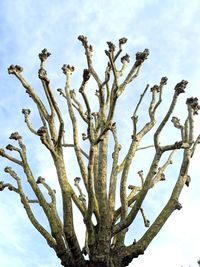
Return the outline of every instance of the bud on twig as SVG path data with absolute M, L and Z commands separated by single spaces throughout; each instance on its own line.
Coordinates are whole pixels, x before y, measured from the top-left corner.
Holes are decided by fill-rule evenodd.
M 8 73 L 11 74 L 20 73 L 24 70 L 23 69 L 21 66 L 17 65 L 10 65 L 10 67 L 8 69 Z
M 88 69 L 84 69 L 83 74 L 83 83 L 85 83 L 89 80 L 91 75 Z
M 124 55 L 121 59 L 121 61 L 123 64 L 126 60 L 127 63 L 130 63 L 130 57 L 126 52 L 125 57 Z
M 10 174 L 15 180 L 19 179 L 17 176 L 16 172 L 10 167 L 5 167 L 4 170 L 5 172 Z
M 75 177 L 74 181 L 76 186 L 78 185 L 81 179 L 80 177 Z
M 162 85 L 166 85 L 167 83 L 168 78 L 166 77 L 162 77 L 160 83 Z
M 78 40 L 82 42 L 82 44 L 86 50 L 88 48 L 90 51 L 91 53 L 93 50 L 93 49 L 92 45 L 88 45 L 88 41 L 86 36 L 83 35 L 79 35 L 78 38 Z
M 11 134 L 9 138 L 10 139 L 17 140 L 22 139 L 22 135 L 21 137 L 18 132 L 15 132 Z
M 10 167 L 5 167 L 4 170 L 6 173 L 10 173 L 12 170 L 12 168 Z
M 115 45 L 111 42 L 108 41 L 107 43 L 109 48 L 109 52 L 114 52 L 115 50 Z
M 188 98 L 186 102 L 186 104 L 192 108 L 193 112 L 194 115 L 198 115 L 198 110 L 200 110 L 200 105 L 198 103 L 198 99 L 196 96 L 195 98 L 191 97 L 192 98 Z
M 10 144 L 9 143 L 6 147 L 6 149 L 12 151 L 13 150 L 13 146 Z
M 149 50 L 147 49 L 146 49 L 142 52 L 137 52 L 136 55 L 136 66 L 138 66 L 142 64 L 147 58 L 149 54 Z
M 78 40 L 82 42 L 83 46 L 86 46 L 88 42 L 87 37 L 83 35 L 79 35 L 78 38 Z
M 110 54 L 108 50 L 106 50 L 104 51 L 107 56 L 109 57 Z
M 141 171 L 138 171 L 138 175 L 141 176 L 143 176 L 143 170 L 139 170 Z
M 46 48 L 44 48 L 41 52 L 40 54 L 39 52 L 39 57 L 42 62 L 44 62 L 51 54 L 51 52 L 50 54 Z
M 45 178 L 44 178 L 40 176 L 39 176 L 36 182 L 38 184 L 45 182 Z
M 5 153 L 4 149 L 0 149 L 0 156 L 4 156 L 5 154 Z
M 128 39 L 124 37 L 122 38 L 120 38 L 119 41 L 119 45 L 122 45 L 126 43 Z
M 61 96 L 63 96 L 65 99 L 66 97 L 62 89 L 60 88 L 57 89 L 57 90 Z
M 62 69 L 64 74 L 67 74 L 67 72 L 71 72 L 71 73 L 76 69 L 74 67 L 66 64 L 64 64 L 62 68 L 60 69 Z
M 175 90 L 179 96 L 180 93 L 185 93 L 185 89 L 188 83 L 188 81 L 184 80 L 182 80 L 182 81 L 178 83 L 175 87 Z
M 151 92 L 160 92 L 160 89 L 158 85 L 154 85 L 151 89 Z
M 184 127 L 180 124 L 180 120 L 176 117 L 173 116 L 171 120 L 174 125 L 174 127 L 179 128 L 177 129 L 181 129 Z
M 25 116 L 30 114 L 31 112 L 31 110 L 29 109 L 22 109 L 22 114 L 26 115 Z

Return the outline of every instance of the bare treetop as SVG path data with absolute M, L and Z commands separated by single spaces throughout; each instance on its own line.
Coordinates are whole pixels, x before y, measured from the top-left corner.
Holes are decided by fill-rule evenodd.
M 149 55 L 148 49 L 136 53 L 135 61 L 128 71 L 130 57 L 127 53 L 121 54 L 128 39 L 124 37 L 119 40 L 118 46 L 109 41 L 105 54 L 107 58 L 107 64 L 104 77 L 100 77 L 93 66 L 93 48 L 86 36 L 80 35 L 77 39 L 82 43 L 85 53 L 87 66 L 83 71 L 82 80 L 77 91 L 71 88 L 71 83 L 75 67 L 68 64 L 63 64 L 62 71 L 66 78 L 66 84 L 57 90 L 65 102 L 71 122 L 73 133 L 73 143 L 65 143 L 66 124 L 64 119 L 65 114 L 56 100 L 46 68 L 45 63 L 51 54 L 46 48 L 39 53 L 40 65 L 38 73 L 48 102 L 47 107 L 34 89 L 23 76 L 23 68 L 17 65 L 11 65 L 8 69 L 8 73 L 15 76 L 36 105 L 39 112 L 41 126 L 37 130 L 31 123 L 31 110 L 22 108 L 22 112 L 28 129 L 39 138 L 52 157 L 55 167 L 62 197 L 63 218 L 59 217 L 56 205 L 56 191 L 48 185 L 48 177 L 35 177 L 34 172 L 30 167 L 27 155 L 29 152 L 24 143 L 22 136 L 17 132 L 12 133 L 10 138 L 16 145 L 8 144 L 5 149 L 0 149 L 1 156 L 18 165 L 23 169 L 25 176 L 35 195 L 35 199 L 31 199 L 26 195 L 21 181 L 25 177 L 19 177 L 13 168 L 6 166 L 5 171 L 14 179 L 13 184 L 0 181 L 0 192 L 6 188 L 18 194 L 30 221 L 45 239 L 61 261 L 62 265 L 66 267 L 125 267 L 135 258 L 144 253 L 148 246 L 174 211 L 183 208 L 178 199 L 184 186 L 189 186 L 191 179 L 189 172 L 190 161 L 200 140 L 200 136 L 194 138 L 194 116 L 198 114 L 200 108 L 197 97 L 191 97 L 186 100 L 187 115 L 183 124 L 173 113 L 180 94 L 185 93 L 188 82 L 184 79 L 175 85 L 168 108 L 165 115 L 157 126 L 156 120 L 157 112 L 163 101 L 163 91 L 167 83 L 168 77 L 161 77 L 160 82 L 154 86 L 146 85 L 134 109 L 130 122 L 133 126 L 127 152 L 124 158 L 120 161 L 121 141 L 117 131 L 119 126 L 116 121 L 115 112 L 119 97 L 125 92 L 126 87 L 136 79 Z M 143 202 L 148 196 L 149 190 L 155 187 L 157 183 L 167 181 L 166 169 L 172 165 L 174 156 L 177 150 L 181 150 L 183 155 L 179 173 L 175 178 L 176 182 L 168 201 L 153 223 L 146 217 Z M 134 160 L 137 152 L 154 147 L 154 155 L 150 162 L 148 171 L 138 170 L 138 176 L 141 182 L 139 186 L 128 183 L 131 168 L 134 164 Z M 73 221 L 73 201 L 82 215 L 85 228 L 85 247 L 80 247 Z M 129 231 L 129 227 L 140 213 L 146 229 L 140 239 L 136 240 L 131 232 L 132 245 L 125 245 L 125 238 Z M 69 177 L 66 163 L 63 155 L 64 149 L 73 148 L 81 175 L 74 177 Z M 160 143 L 160 135 L 166 125 L 171 120 L 173 126 L 180 132 L 178 141 L 164 145 Z M 92 110 L 91 105 L 93 99 L 89 98 L 86 89 L 90 78 L 94 80 L 97 88 L 94 93 L 98 99 L 98 110 Z M 147 108 L 148 119 L 140 128 L 138 124 L 140 108 L 146 95 L 149 95 L 149 103 Z M 49 230 L 44 227 L 31 209 L 33 204 L 40 206 L 49 223 Z M 82 133 L 82 138 L 87 144 L 86 149 L 81 148 L 80 143 L 79 124 L 78 116 L 82 119 L 87 129 L 86 133 Z M 152 143 L 145 147 L 141 147 L 141 142 L 150 131 L 152 135 Z M 42 188 L 46 190 L 50 198 L 50 201 L 45 198 Z M 120 206 L 118 207 L 116 199 L 117 193 L 120 197 Z M 165 162 L 161 164 L 166 153 L 168 153 Z M 108 153 L 108 149 L 112 149 L 112 157 Z M 12 156 L 11 152 L 17 152 L 18 156 Z M 111 147 L 111 137 L 114 142 L 114 147 Z M 111 173 L 107 170 L 111 165 Z M 116 64 L 119 60 L 120 69 Z

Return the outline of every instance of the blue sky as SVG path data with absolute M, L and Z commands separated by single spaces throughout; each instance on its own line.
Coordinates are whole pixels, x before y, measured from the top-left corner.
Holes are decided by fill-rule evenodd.
M 0 5 L 0 106 L 0 146 L 3 147 L 7 144 L 10 133 L 17 130 L 22 134 L 27 145 L 30 149 L 30 157 L 35 174 L 47 176 L 51 185 L 57 187 L 52 164 L 47 161 L 48 157 L 43 150 L 40 152 L 39 142 L 29 133 L 24 124 L 20 109 L 31 106 L 33 123 L 37 124 L 37 113 L 29 98 L 14 77 L 8 75 L 7 68 L 10 64 L 18 64 L 24 67 L 24 74 L 29 81 L 41 95 L 37 74 L 39 64 L 37 55 L 45 46 L 52 54 L 47 65 L 52 84 L 55 89 L 64 85 L 64 78 L 60 67 L 65 63 L 73 64 L 77 71 L 74 76 L 73 87 L 79 86 L 82 69 L 86 67 L 83 49 L 76 37 L 81 34 L 87 35 L 94 48 L 95 67 L 100 73 L 104 73 L 106 41 L 115 41 L 124 36 L 128 38 L 126 49 L 132 59 L 137 51 L 141 51 L 145 48 L 149 48 L 150 54 L 135 85 L 135 93 L 132 87 L 125 92 L 120 103 L 118 112 L 119 118 L 123 111 L 120 134 L 125 138 L 125 145 L 128 137 L 127 133 L 132 127 L 129 118 L 133 108 L 133 103 L 147 83 L 153 84 L 158 83 L 162 76 L 167 76 L 169 80 L 165 94 L 165 100 L 159 116 L 165 111 L 174 86 L 180 80 L 185 79 L 189 81 L 186 95 L 181 96 L 180 104 L 176 110 L 177 116 L 184 118 L 186 97 L 199 96 L 200 58 L 200 0 L 168 0 L 164 1 L 154 0 L 123 0 L 98 1 L 80 0 L 59 1 L 1 0 Z M 144 254 L 128 266 L 143 267 L 149 266 L 164 267 L 197 266 L 200 244 L 199 217 L 200 194 L 199 163 L 200 150 L 198 149 L 191 165 L 191 172 L 192 182 L 189 188 L 185 188 L 181 196 L 182 210 L 174 213 Z M 14 265 L 21 267 L 56 267 L 61 265 L 53 252 L 29 222 L 18 198 L 14 193 L 6 191 L 0 193 L 0 255 L 2 267 L 10 267 Z M 161 185 L 150 200 L 148 207 L 150 213 L 160 209 L 160 199 L 164 199 L 166 191 Z M 0 165 L 2 172 L 0 180 L 10 180 L 3 172 L 3 168 L 10 163 L 1 158 Z M 83 227 L 77 222 L 80 241 L 83 242 Z M 66 160 L 70 160 L 72 169 L 69 173 L 72 177 L 74 167 L 71 155 L 66 154 Z M 200 133 L 199 116 L 196 120 L 196 134 Z M 165 135 L 163 139 L 168 139 L 170 135 Z M 41 211 L 36 211 L 39 217 Z M 173 176 L 174 172 L 168 173 Z

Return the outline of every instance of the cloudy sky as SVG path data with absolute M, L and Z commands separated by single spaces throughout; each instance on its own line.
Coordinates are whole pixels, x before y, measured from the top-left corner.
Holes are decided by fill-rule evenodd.
M 0 90 L 1 94 L 0 103 L 0 146 L 3 147 L 7 144 L 10 133 L 17 130 L 22 133 L 29 149 L 33 169 L 35 173 L 49 178 L 49 183 L 56 187 L 53 166 L 49 164 L 47 155 L 39 151 L 39 142 L 30 135 L 24 124 L 21 109 L 25 107 L 31 107 L 33 112 L 33 123 L 37 124 L 37 113 L 32 105 L 30 100 L 14 77 L 8 75 L 7 68 L 10 64 L 18 64 L 24 67 L 24 74 L 33 86 L 40 87 L 37 79 L 38 59 L 37 54 L 45 47 L 53 54 L 48 63 L 48 72 L 55 89 L 64 85 L 64 78 L 60 67 L 65 63 L 73 64 L 78 72 L 75 76 L 74 86 L 78 86 L 82 69 L 86 67 L 83 49 L 76 37 L 81 34 L 86 35 L 94 47 L 95 66 L 98 71 L 103 74 L 105 61 L 104 51 L 106 47 L 106 41 L 115 41 L 124 36 L 128 38 L 126 48 L 131 57 L 137 52 L 149 47 L 150 55 L 138 79 L 136 91 L 130 90 L 123 95 L 122 100 L 126 107 L 122 104 L 118 111 L 119 116 L 123 111 L 123 120 L 121 120 L 122 135 L 131 128 L 131 122 L 129 118 L 133 109 L 132 101 L 139 96 L 141 90 L 145 87 L 146 83 L 153 85 L 158 82 L 162 76 L 167 76 L 169 80 L 166 90 L 163 111 L 167 105 L 171 95 L 170 91 L 176 83 L 183 79 L 189 80 L 187 95 L 181 96 L 180 105 L 176 111 L 179 118 L 184 118 L 186 97 L 199 96 L 200 58 L 200 0 L 167 0 L 163 1 L 155 0 L 112 0 L 108 1 L 76 0 L 56 0 L 52 1 L 42 0 L 1 0 L 0 5 Z M 181 198 L 182 209 L 174 213 L 146 251 L 144 255 L 134 260 L 130 266 L 141 267 L 151 266 L 158 267 L 180 267 L 197 266 L 197 260 L 200 255 L 200 244 L 199 217 L 200 195 L 199 162 L 200 150 L 198 149 L 191 165 L 190 173 L 192 180 L 190 187 L 184 189 Z M 0 251 L 1 267 L 17 266 L 22 267 L 60 267 L 59 261 L 43 239 L 32 226 L 29 222 L 18 198 L 14 193 L 6 191 L 0 193 Z M 160 208 L 160 199 L 165 198 L 165 191 L 162 185 L 157 193 L 150 200 L 148 206 L 150 211 L 154 212 Z M 0 180 L 6 181 L 10 178 L 3 173 L 3 168 L 9 164 L 2 158 L 0 162 L 1 174 Z M 197 118 L 196 136 L 200 132 L 199 118 Z M 139 235 L 140 230 L 133 228 L 133 235 Z M 80 241 L 83 241 L 82 230 L 79 226 Z M 66 154 L 66 161 L 71 159 L 70 154 Z M 165 140 L 171 137 L 169 133 L 165 136 Z M 70 171 L 71 176 L 77 175 Z M 172 177 L 175 172 L 171 172 Z M 71 165 L 73 170 L 73 161 Z M 40 213 L 36 211 L 39 217 Z

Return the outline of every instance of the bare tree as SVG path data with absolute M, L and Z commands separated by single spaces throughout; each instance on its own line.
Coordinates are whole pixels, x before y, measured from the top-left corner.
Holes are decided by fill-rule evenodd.
M 67 79 L 64 89 L 57 89 L 66 102 L 73 129 L 73 143 L 66 143 L 64 138 L 65 132 L 64 116 L 55 98 L 45 66 L 45 62 L 50 55 L 46 48 L 39 54 L 40 64 L 38 75 L 43 87 L 49 107 L 48 108 L 22 74 L 23 68 L 17 65 L 11 65 L 8 69 L 8 73 L 15 75 L 36 105 L 40 116 L 41 127 L 37 130 L 33 127 L 30 118 L 30 109 L 22 109 L 26 124 L 31 132 L 40 138 L 41 142 L 47 149 L 53 159 L 62 196 L 63 219 L 59 217 L 56 202 L 56 193 L 42 176 L 35 178 L 28 161 L 26 148 L 21 135 L 15 131 L 9 138 L 17 142 L 17 146 L 10 144 L 0 151 L 1 156 L 18 165 L 22 168 L 35 195 L 35 199 L 30 199 L 25 193 L 21 179 L 14 169 L 6 166 L 5 171 L 15 180 L 13 184 L 0 181 L 0 190 L 8 189 L 18 194 L 32 224 L 46 240 L 49 246 L 54 249 L 63 266 L 68 267 L 93 267 L 121 267 L 126 266 L 135 258 L 142 254 L 173 212 L 181 209 L 179 197 L 184 185 L 189 186 L 190 178 L 188 171 L 190 161 L 200 140 L 200 135 L 194 140 L 194 117 L 200 108 L 197 98 L 189 97 L 186 102 L 187 112 L 186 120 L 182 125 L 180 120 L 172 115 L 180 94 L 185 92 L 187 81 L 183 80 L 176 85 L 166 114 L 157 126 L 156 121 L 156 113 L 162 101 L 163 89 L 167 83 L 167 77 L 162 77 L 159 84 L 151 87 L 147 85 L 142 93 L 131 117 L 133 126 L 131 138 L 127 153 L 121 162 L 119 159 L 121 147 L 114 115 L 118 99 L 124 92 L 127 86 L 134 81 L 149 53 L 148 49 L 136 53 L 136 59 L 130 70 L 126 69 L 130 63 L 129 54 L 122 55 L 120 68 L 118 60 L 123 50 L 123 45 L 127 42 L 126 38 L 120 38 L 118 49 L 112 42 L 107 42 L 109 49 L 104 51 L 108 59 L 104 77 L 100 78 L 93 66 L 93 48 L 88 42 L 87 38 L 82 35 L 78 37 L 84 48 L 87 61 L 87 69 L 84 69 L 82 80 L 79 90 L 82 100 L 81 102 L 77 96 L 75 90 L 71 90 L 71 81 L 74 67 L 69 65 L 63 65 L 62 70 Z M 183 154 L 180 170 L 170 197 L 160 213 L 152 224 L 146 217 L 142 205 L 150 189 L 154 187 L 157 183 L 166 179 L 164 172 L 172 163 L 172 157 L 177 150 L 182 150 Z M 128 185 L 128 178 L 133 160 L 139 150 L 154 147 L 154 155 L 148 172 L 139 171 L 138 176 L 141 180 L 141 186 Z M 75 177 L 73 186 L 65 165 L 63 150 L 68 147 L 73 147 L 80 170 L 81 177 Z M 138 241 L 132 240 L 132 245 L 126 245 L 124 241 L 130 227 L 139 212 L 143 218 L 144 224 L 147 228 L 143 235 Z M 82 214 L 86 230 L 85 245 L 82 249 L 77 238 L 73 220 L 73 202 Z M 180 132 L 180 141 L 161 146 L 160 135 L 170 118 L 173 124 Z M 93 78 L 98 88 L 95 93 L 98 100 L 98 107 L 96 111 L 92 110 L 91 105 L 92 100 L 87 97 L 86 86 L 90 78 Z M 138 112 L 146 94 L 149 94 L 148 120 L 142 127 L 138 127 Z M 48 229 L 43 226 L 36 217 L 32 209 L 33 204 L 40 205 L 49 223 Z M 87 132 L 81 135 L 87 144 L 87 151 L 80 146 L 80 139 L 77 116 L 81 117 L 87 128 Z M 141 141 L 154 127 L 152 145 L 141 147 Z M 114 146 L 112 157 L 108 157 L 108 149 L 112 149 L 110 139 L 113 138 Z M 47 200 L 43 192 L 42 187 L 46 189 L 52 201 Z M 120 204 L 118 208 L 116 196 L 118 190 L 120 197 Z M 12 156 L 7 150 L 17 152 L 19 157 Z M 164 155 L 168 155 L 165 162 L 161 164 Z M 107 170 L 111 163 L 111 173 Z M 84 185 L 84 191 L 81 185 L 81 178 Z

